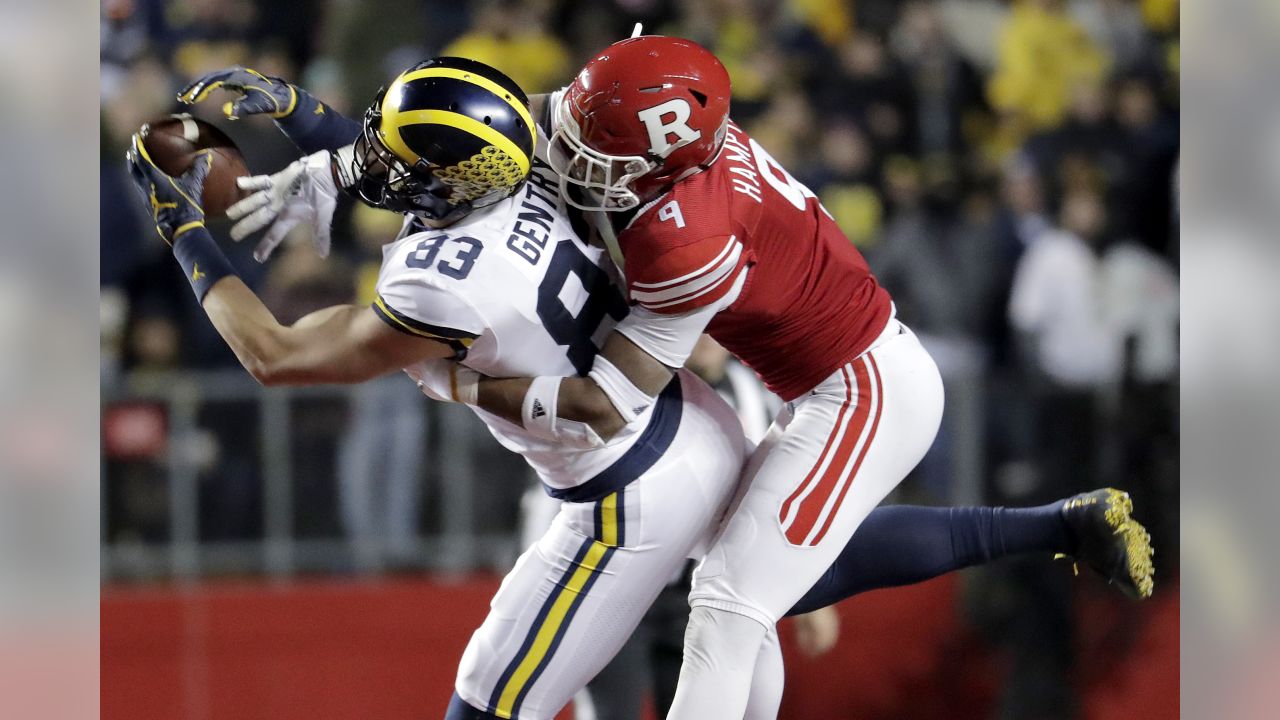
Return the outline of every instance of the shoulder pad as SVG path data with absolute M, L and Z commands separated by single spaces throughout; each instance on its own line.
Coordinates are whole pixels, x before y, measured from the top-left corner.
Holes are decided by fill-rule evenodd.
M 424 265 L 425 258 L 412 238 L 405 238 L 407 247 L 398 248 L 386 260 L 377 280 L 377 295 L 372 305 L 373 311 L 390 326 L 400 332 L 448 343 L 462 353 L 486 330 L 486 323 L 471 302 L 459 293 L 457 283 L 444 280 L 435 268 Z
M 677 314 L 704 307 L 722 298 L 732 287 L 745 261 L 742 243 L 733 235 L 708 237 L 684 244 L 665 247 L 656 246 L 637 252 L 638 248 L 623 250 L 627 257 L 626 270 L 630 299 L 648 309 L 665 314 Z

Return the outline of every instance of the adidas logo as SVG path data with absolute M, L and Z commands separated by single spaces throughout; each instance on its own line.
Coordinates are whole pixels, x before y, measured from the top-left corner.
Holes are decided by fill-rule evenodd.
M 539 400 L 535 399 L 532 406 L 532 417 L 535 419 L 545 416 L 546 412 L 543 406 Z

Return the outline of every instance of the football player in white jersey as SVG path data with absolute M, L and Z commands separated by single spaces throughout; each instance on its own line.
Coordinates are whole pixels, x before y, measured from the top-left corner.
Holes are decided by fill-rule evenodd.
M 606 251 L 581 241 L 563 210 L 554 173 L 537 157 L 544 149 L 519 87 L 489 66 L 458 59 L 436 59 L 419 64 L 400 75 L 367 112 L 359 139 L 332 168 L 360 180 L 359 194 L 380 207 L 409 212 L 401 236 L 386 246 L 373 307 L 335 306 L 314 312 L 290 327 L 282 326 L 235 273 L 204 226 L 200 198 L 209 155 L 182 177 L 168 177 L 153 164 L 137 135 L 130 151 L 131 171 L 150 203 L 161 236 L 170 244 L 210 319 L 249 372 L 263 384 L 358 383 L 402 368 L 417 378 L 422 361 L 453 357 L 491 375 L 586 374 L 592 367 L 596 344 L 628 310 L 614 283 Z M 544 537 L 520 557 L 492 601 L 490 613 L 464 652 L 449 717 L 552 718 L 615 653 L 666 582 L 688 558 L 701 554 L 737 485 L 746 447 L 736 415 L 713 389 L 686 371 L 653 403 L 605 443 L 586 426 L 560 422 L 555 432 L 539 434 L 476 409 L 501 444 L 525 456 L 553 495 L 567 501 Z M 448 388 L 423 387 L 429 393 L 448 392 Z

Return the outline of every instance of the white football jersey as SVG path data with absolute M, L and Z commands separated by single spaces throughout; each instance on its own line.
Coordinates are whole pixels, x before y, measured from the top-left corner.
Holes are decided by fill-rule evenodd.
M 555 173 L 542 160 L 535 160 L 531 178 L 516 195 L 442 230 L 431 230 L 410 219 L 397 240 L 385 246 L 374 308 L 393 328 L 451 343 L 463 364 L 491 377 L 586 376 L 600 345 L 628 309 L 607 250 L 589 245 L 576 232 L 560 198 Z M 578 487 L 614 464 L 643 436 L 660 401 L 655 403 L 601 448 L 577 451 L 530 435 L 523 427 L 477 408 L 472 408 L 503 446 L 523 455 L 552 490 Z

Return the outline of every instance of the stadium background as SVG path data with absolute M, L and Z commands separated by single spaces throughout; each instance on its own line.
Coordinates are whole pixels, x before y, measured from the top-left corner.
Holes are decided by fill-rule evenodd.
M 911 588 L 875 592 L 842 604 L 839 646 L 817 659 L 798 655 L 785 627 L 789 676 L 782 718 L 1165 718 L 1177 713 L 1177 212 L 1172 198 L 1178 145 L 1178 7 L 1175 0 L 955 0 L 935 2 L 764 0 L 554 2 L 103 0 L 101 21 L 103 716 L 138 718 L 423 717 L 442 710 L 462 646 L 517 551 L 520 498 L 530 480 L 521 461 L 501 451 L 466 411 L 424 403 L 403 376 L 352 389 L 262 390 L 244 373 L 200 312 L 134 196 L 121 159 L 128 135 L 146 120 L 176 110 L 174 92 L 202 72 L 238 63 L 295 81 L 349 114 L 358 114 L 380 85 L 422 56 L 457 53 L 490 62 L 534 93 L 560 87 L 586 58 L 642 21 L 648 31 L 691 37 L 713 49 L 729 68 L 734 85 L 733 117 L 822 200 L 869 261 L 947 376 L 948 416 L 934 450 L 894 501 L 1028 504 L 1109 483 L 1131 490 L 1157 544 L 1157 598 L 1130 604 L 1059 562 L 1006 562 Z M 233 262 L 283 322 L 325 304 L 367 299 L 393 218 L 360 208 L 339 214 L 333 258 L 316 260 L 301 236 L 263 267 L 229 242 Z M 276 170 L 294 151 L 266 121 L 226 122 L 206 107 L 195 111 L 227 127 L 257 171 Z M 1028 266 L 1046 237 L 1067 251 Z

